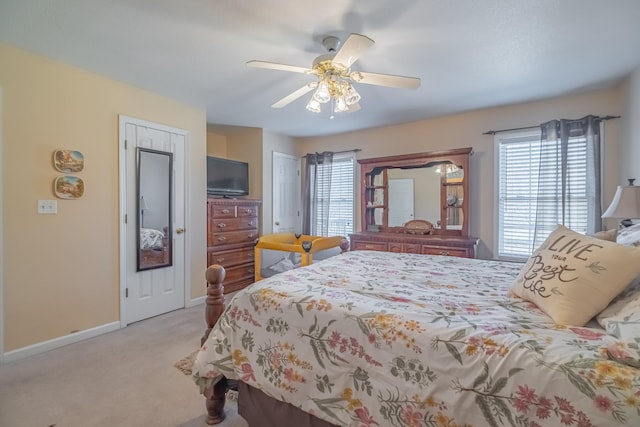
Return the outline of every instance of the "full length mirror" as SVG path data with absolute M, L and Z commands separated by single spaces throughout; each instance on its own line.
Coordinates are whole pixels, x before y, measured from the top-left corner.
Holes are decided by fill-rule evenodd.
M 137 271 L 172 266 L 172 218 L 171 211 L 172 189 L 172 153 L 142 148 L 137 148 L 137 155 Z

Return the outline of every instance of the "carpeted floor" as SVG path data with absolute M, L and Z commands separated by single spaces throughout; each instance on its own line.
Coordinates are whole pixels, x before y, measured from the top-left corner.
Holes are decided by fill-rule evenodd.
M 205 403 L 190 375 L 186 375 L 174 366 L 177 362 L 197 349 L 205 327 L 203 318 L 204 306 L 179 310 L 139 322 L 114 332 L 0 366 L 0 427 L 113 427 L 201 427 L 205 425 Z M 227 418 L 219 427 L 248 427 L 246 421 L 237 414 L 236 402 L 230 400 L 225 407 Z

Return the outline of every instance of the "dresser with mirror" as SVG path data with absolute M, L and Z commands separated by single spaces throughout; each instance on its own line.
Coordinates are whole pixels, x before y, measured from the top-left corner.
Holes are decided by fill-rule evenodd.
M 469 159 L 472 153 L 471 147 L 449 150 L 364 159 L 359 159 L 360 168 L 361 232 L 350 235 L 352 250 L 374 250 L 409 253 L 445 255 L 474 258 L 478 239 L 469 235 Z

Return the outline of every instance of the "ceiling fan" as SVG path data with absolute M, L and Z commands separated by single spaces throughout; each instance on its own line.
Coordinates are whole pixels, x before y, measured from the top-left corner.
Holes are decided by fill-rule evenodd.
M 332 112 L 351 112 L 359 110 L 360 95 L 351 83 L 359 83 L 398 88 L 414 89 L 420 86 L 420 78 L 412 77 L 356 71 L 352 71 L 351 67 L 365 51 L 374 45 L 373 40 L 361 34 L 351 33 L 341 47 L 341 40 L 334 36 L 326 36 L 322 42 L 328 53 L 317 57 L 310 68 L 257 60 L 248 61 L 247 65 L 251 67 L 279 70 L 306 74 L 315 76 L 317 80 L 307 84 L 281 99 L 272 105 L 273 108 L 281 108 L 315 89 L 314 94 L 306 105 L 307 110 L 317 113 L 321 112 L 321 104 L 332 102 Z

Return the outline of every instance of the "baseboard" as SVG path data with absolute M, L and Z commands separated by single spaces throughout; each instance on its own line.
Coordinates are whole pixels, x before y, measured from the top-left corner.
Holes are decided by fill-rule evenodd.
M 206 295 L 204 296 L 189 300 L 186 306 L 188 308 L 196 306 L 204 303 L 206 299 Z
M 119 321 L 113 322 L 93 328 L 81 331 L 61 337 L 35 344 L 24 347 L 4 353 L 2 359 L 3 364 L 19 360 L 31 356 L 35 355 L 94 337 L 117 330 L 121 328 Z

